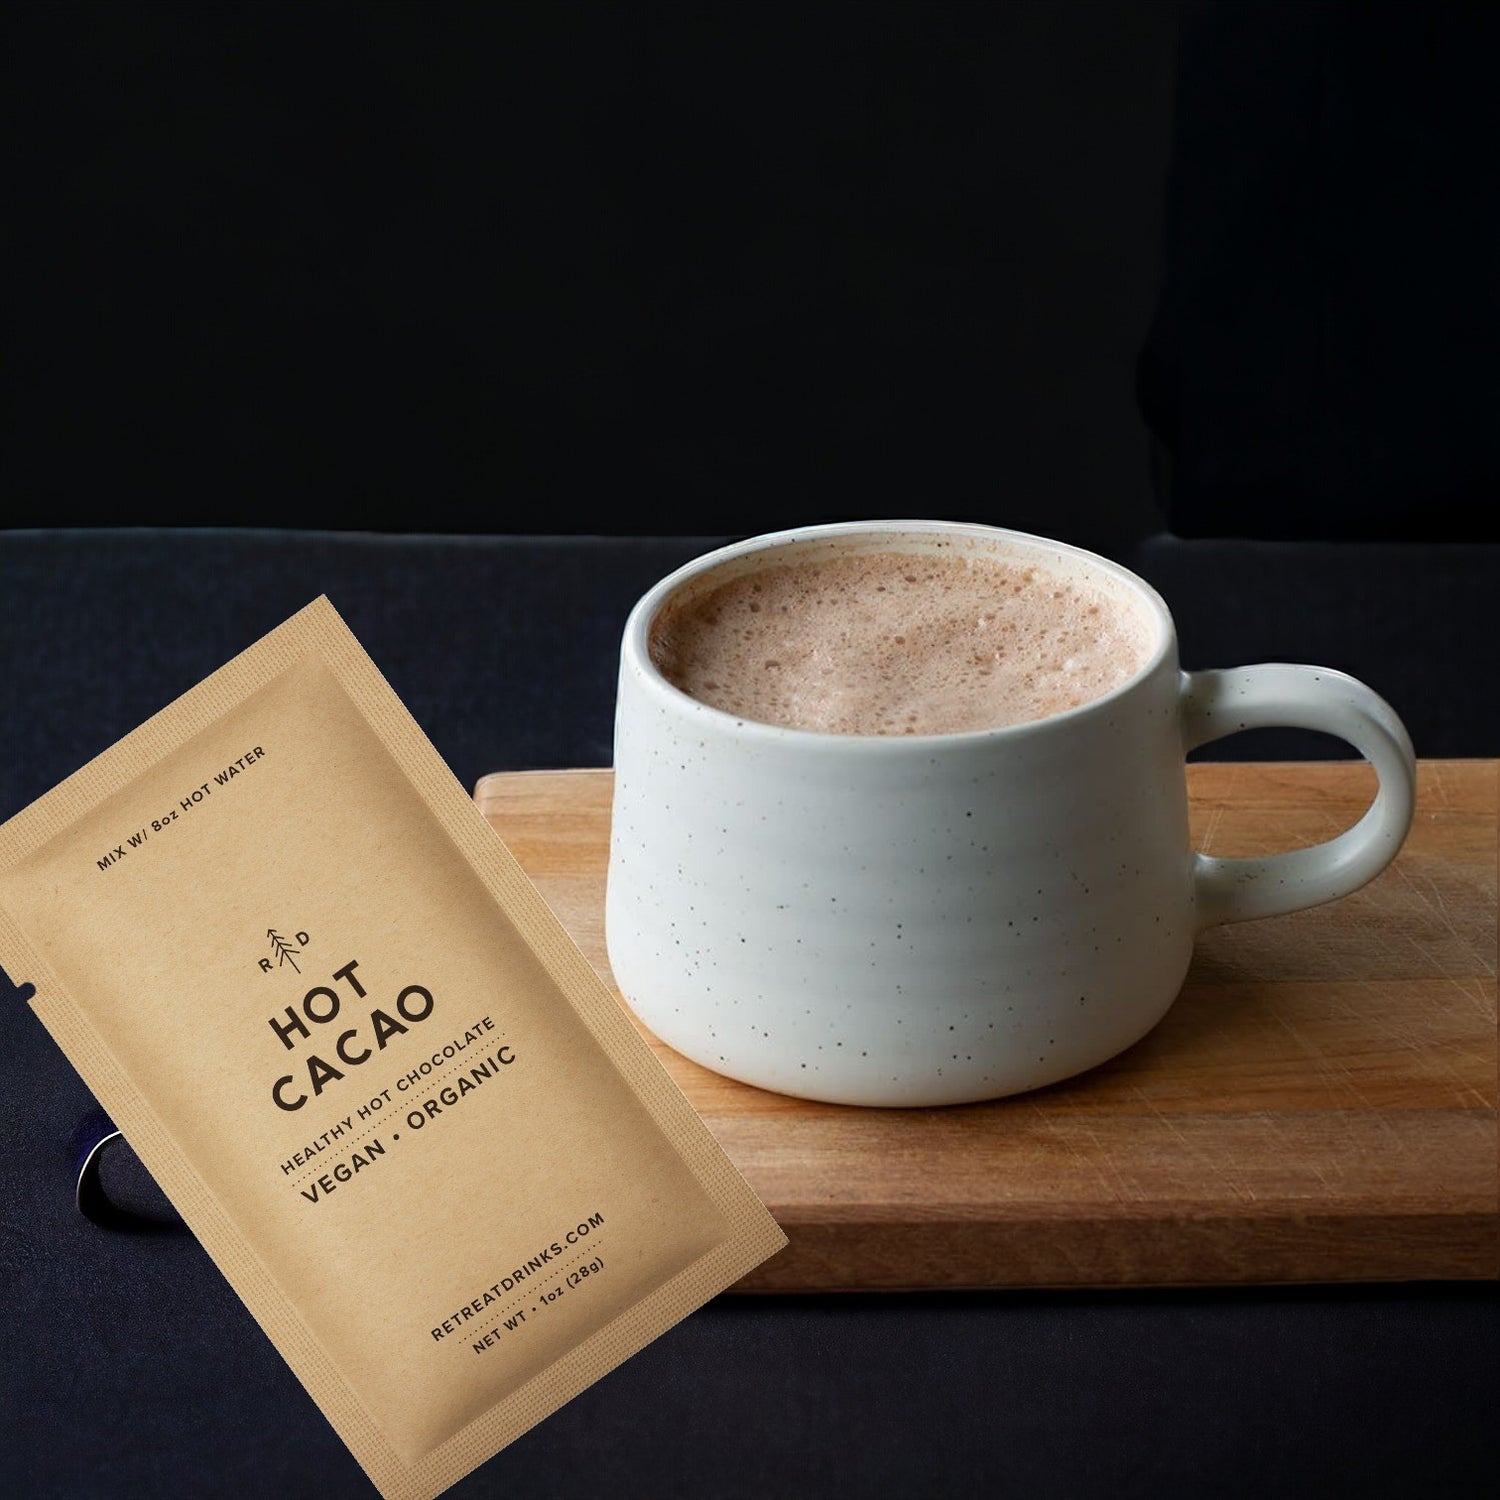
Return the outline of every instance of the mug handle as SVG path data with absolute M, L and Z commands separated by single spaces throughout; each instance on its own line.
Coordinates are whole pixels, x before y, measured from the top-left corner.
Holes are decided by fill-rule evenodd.
M 1325 668 L 1277 663 L 1182 674 L 1182 731 L 1185 751 L 1245 729 L 1279 725 L 1329 732 L 1352 744 L 1376 769 L 1379 785 L 1374 802 L 1356 825 L 1325 843 L 1277 855 L 1257 858 L 1220 858 L 1198 853 L 1193 856 L 1198 926 L 1204 927 L 1297 911 L 1350 894 L 1377 876 L 1396 855 L 1412 821 L 1415 797 L 1415 757 L 1407 731 L 1389 704 L 1367 686 L 1344 673 Z

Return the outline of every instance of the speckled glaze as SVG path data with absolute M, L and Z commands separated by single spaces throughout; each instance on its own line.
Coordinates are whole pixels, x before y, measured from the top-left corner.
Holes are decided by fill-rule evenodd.
M 1355 890 L 1390 862 L 1410 822 L 1415 773 L 1410 744 L 1395 714 L 1367 688 L 1336 672 L 1287 665 L 1182 675 L 1171 619 L 1158 594 L 1124 568 L 1056 542 L 979 526 L 905 520 L 809 528 L 752 539 L 696 560 L 661 582 L 636 605 L 624 632 L 616 725 L 614 810 L 606 913 L 609 959 L 624 996 L 658 1037 L 704 1066 L 766 1089 L 831 1102 L 892 1106 L 938 1105 L 992 1098 L 1052 1083 L 1104 1062 L 1151 1030 L 1178 994 L 1200 926 L 1308 906 Z M 1039 549 L 1048 566 L 1089 569 L 1154 619 L 1160 634 L 1146 667 L 1115 692 L 1051 718 L 1006 728 L 930 737 L 828 735 L 740 720 L 680 693 L 653 668 L 646 645 L 650 622 L 666 597 L 713 571 L 864 546 Z M 1382 788 L 1362 823 L 1328 844 L 1260 861 L 1197 857 L 1189 848 L 1184 749 L 1238 728 L 1290 722 L 1343 735 L 1377 764 Z

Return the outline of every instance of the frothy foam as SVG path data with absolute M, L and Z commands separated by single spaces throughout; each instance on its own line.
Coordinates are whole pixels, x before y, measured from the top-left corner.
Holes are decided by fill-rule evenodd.
M 1046 718 L 1103 695 L 1131 678 L 1146 664 L 1153 634 L 1140 612 L 1093 581 L 1022 557 L 1014 561 L 984 554 L 853 551 L 834 556 L 765 566 L 667 604 L 651 628 L 649 647 L 653 663 L 672 684 L 696 699 L 746 719 L 820 732 L 885 736 L 956 733 Z

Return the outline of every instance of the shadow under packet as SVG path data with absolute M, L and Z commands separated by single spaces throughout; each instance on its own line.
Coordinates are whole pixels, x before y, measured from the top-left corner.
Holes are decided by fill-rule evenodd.
M 37 987 L 30 1004 L 383 1496 L 419 1500 L 436 1495 L 787 1243 L 767 1213 L 325 597 L 317 600 L 0 827 L 0 963 Z

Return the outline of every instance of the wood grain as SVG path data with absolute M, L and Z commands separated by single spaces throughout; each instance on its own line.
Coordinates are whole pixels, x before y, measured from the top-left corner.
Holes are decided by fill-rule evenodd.
M 1149 1037 L 1099 1070 L 1044 1090 L 980 1106 L 890 1111 L 814 1104 L 760 1091 L 705 1071 L 646 1034 L 683 1091 L 790 1236 L 790 1246 L 741 1283 L 738 1290 L 792 1291 L 983 1287 L 1059 1287 L 1494 1278 L 1500 1271 L 1497 1205 L 1495 940 L 1497 763 L 1423 762 L 1414 830 L 1395 865 L 1362 892 L 1328 907 L 1204 933 L 1180 999 Z M 475 800 L 607 983 L 603 912 L 612 776 L 606 770 L 493 774 L 479 782 Z M 1356 820 L 1375 790 L 1365 763 L 1207 764 L 1188 767 L 1195 845 L 1224 856 L 1270 852 L 1325 839 Z

